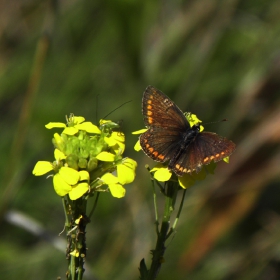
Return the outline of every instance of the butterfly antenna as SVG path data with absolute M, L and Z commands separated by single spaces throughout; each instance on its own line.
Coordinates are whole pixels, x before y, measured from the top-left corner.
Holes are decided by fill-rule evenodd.
M 116 108 L 108 114 L 101 119 L 104 119 L 106 118 L 115 111 L 123 106 L 128 103 L 132 102 L 132 100 L 128 101 L 122 104 Z
M 99 106 L 98 108 L 99 98 L 99 94 L 97 94 L 96 97 L 96 112 L 95 110 L 96 114 L 96 122 L 98 122 L 98 110 Z
M 213 124 L 223 122 L 228 121 L 228 119 L 223 119 L 219 121 L 210 122 L 206 123 L 203 123 L 203 125 Z

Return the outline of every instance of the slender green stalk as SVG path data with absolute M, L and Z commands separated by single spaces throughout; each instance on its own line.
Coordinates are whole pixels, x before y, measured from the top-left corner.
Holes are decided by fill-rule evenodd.
M 97 191 L 96 196 L 92 210 L 90 212 L 88 217 L 91 218 L 91 217 L 93 213 L 96 208 L 98 200 L 100 193 L 98 192 Z
M 154 184 L 154 180 L 152 177 L 152 182 L 153 198 L 154 203 L 155 217 L 155 221 L 156 231 L 158 235 L 159 233 L 159 225 L 158 214 L 157 201 L 157 197 L 155 188 Z
M 172 227 L 169 232 L 167 236 L 168 239 L 171 236 L 175 229 L 181 213 L 181 211 L 183 207 L 184 200 L 186 192 L 186 188 L 185 190 L 184 188 L 183 193 L 181 201 L 177 215 Z
M 158 233 L 157 238 L 156 248 L 152 251 L 152 262 L 151 267 L 148 273 L 147 280 L 152 280 L 156 278 L 158 274 L 164 259 L 165 248 L 165 241 L 166 241 L 168 237 L 168 233 L 170 225 L 170 221 L 171 215 L 173 211 L 176 200 L 178 189 L 179 187 L 177 182 L 174 182 L 170 181 L 166 183 L 167 187 L 165 199 L 165 205 L 163 218 L 162 220 L 160 232 Z

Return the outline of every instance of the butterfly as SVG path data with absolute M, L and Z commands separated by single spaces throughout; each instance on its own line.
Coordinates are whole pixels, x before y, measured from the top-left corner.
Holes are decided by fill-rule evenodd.
M 196 124 L 191 127 L 184 114 L 174 102 L 159 90 L 152 86 L 148 86 L 143 94 L 142 105 L 142 112 L 145 124 L 149 129 L 140 136 L 140 144 L 145 154 L 155 161 L 164 163 L 168 161 L 168 169 L 173 171 L 178 176 L 182 176 L 187 173 L 191 173 L 195 171 L 197 173 L 201 170 L 202 166 L 208 164 L 212 161 L 217 162 L 232 154 L 236 146 L 233 142 L 223 137 L 211 132 L 200 131 L 200 125 Z

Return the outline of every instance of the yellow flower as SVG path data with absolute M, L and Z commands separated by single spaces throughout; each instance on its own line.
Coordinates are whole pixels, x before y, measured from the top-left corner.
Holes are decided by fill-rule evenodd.
M 48 129 L 57 128 L 64 128 L 63 132 L 62 133 L 69 135 L 74 135 L 80 130 L 87 131 L 85 132 L 91 133 L 100 134 L 101 132 L 99 128 L 91 123 L 92 122 L 84 122 L 85 118 L 84 117 L 74 116 L 70 116 L 68 120 L 67 126 L 65 123 L 55 122 L 51 122 L 44 126 Z
M 101 183 L 104 184 L 108 185 L 109 188 L 112 195 L 113 196 L 119 198 L 124 197 L 126 191 L 124 187 L 123 189 L 123 185 L 128 184 L 134 181 L 135 175 L 135 170 L 137 166 L 137 162 L 129 158 L 123 158 L 121 162 L 117 164 L 117 176 L 115 176 L 109 172 L 104 174 L 100 179 Z

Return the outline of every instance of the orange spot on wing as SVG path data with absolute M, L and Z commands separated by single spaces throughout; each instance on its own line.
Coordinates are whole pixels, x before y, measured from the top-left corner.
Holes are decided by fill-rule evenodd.
M 153 154 L 156 158 L 158 156 L 158 152 L 156 150 L 154 153 L 153 151 Z

